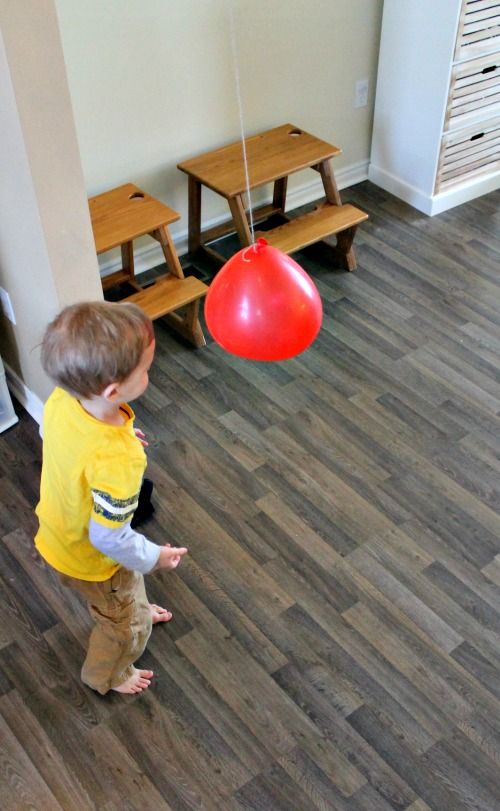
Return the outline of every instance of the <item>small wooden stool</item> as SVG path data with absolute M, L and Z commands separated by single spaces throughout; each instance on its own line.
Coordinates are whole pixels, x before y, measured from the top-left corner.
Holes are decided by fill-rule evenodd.
M 357 265 L 352 245 L 357 226 L 369 218 L 366 213 L 349 204 L 343 205 L 329 160 L 340 154 L 341 149 L 322 140 L 291 124 L 286 124 L 245 139 L 250 190 L 274 182 L 273 202 L 259 207 L 252 211 L 255 222 L 267 220 L 272 214 L 280 219 L 281 224 L 274 228 L 255 233 L 256 237 L 263 236 L 270 245 L 290 254 L 335 234 L 336 246 L 326 244 L 335 261 L 351 272 Z M 189 251 L 193 253 L 201 251 L 220 262 L 226 261 L 209 243 L 233 231 L 237 232 L 242 247 L 252 244 L 246 209 L 246 190 L 247 184 L 241 142 L 236 143 L 202 154 L 178 164 L 178 168 L 188 175 L 189 187 Z M 285 211 L 288 176 L 306 168 L 310 168 L 320 173 L 326 200 L 312 211 L 290 220 Z M 201 225 L 201 209 L 202 187 L 208 188 L 227 199 L 232 220 L 202 232 Z
M 136 303 L 153 319 L 164 317 L 172 327 L 199 348 L 206 344 L 199 320 L 199 302 L 208 290 L 208 286 L 193 276 L 185 277 L 168 229 L 169 224 L 180 219 L 180 215 L 133 184 L 129 183 L 89 199 L 90 214 L 97 255 L 121 246 L 122 269 L 102 278 L 103 291 L 124 282 L 137 291 L 122 300 Z M 160 242 L 169 272 L 143 288 L 137 283 L 134 270 L 133 240 L 143 235 L 148 235 Z M 182 315 L 174 311 L 184 307 L 186 312 Z

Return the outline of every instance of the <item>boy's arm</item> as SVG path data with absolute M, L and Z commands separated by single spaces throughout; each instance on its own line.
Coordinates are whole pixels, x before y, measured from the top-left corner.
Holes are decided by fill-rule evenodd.
M 88 526 L 89 540 L 96 549 L 128 569 L 137 571 L 144 574 L 156 569 L 175 569 L 188 550 L 184 548 L 173 548 L 168 545 L 158 546 L 131 528 L 130 523 L 138 506 L 141 482 L 144 471 L 144 461 L 142 447 L 139 455 L 128 450 L 127 455 L 119 458 L 108 448 L 104 448 L 89 460 L 85 473 L 93 503 Z
M 161 548 L 130 527 L 130 522 L 114 527 L 104 526 L 91 518 L 89 524 L 89 540 L 102 553 L 129 569 L 138 571 L 144 574 L 149 572 L 157 565 L 160 554 Z
M 97 549 L 129 570 L 134 570 L 144 574 L 149 573 L 156 569 L 175 569 L 182 558 L 187 552 L 187 548 L 176 548 L 169 545 L 158 546 L 150 541 L 144 536 L 130 528 L 130 523 L 126 523 L 119 526 L 110 528 L 90 519 L 89 526 L 89 538 L 91 542 Z

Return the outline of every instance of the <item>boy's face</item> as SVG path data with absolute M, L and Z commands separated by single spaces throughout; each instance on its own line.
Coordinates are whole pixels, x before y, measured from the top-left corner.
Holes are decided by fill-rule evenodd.
M 116 391 L 119 396 L 119 401 L 130 401 L 136 399 L 146 390 L 149 381 L 148 376 L 148 372 L 152 364 L 155 350 L 155 341 L 153 340 L 145 350 L 138 365 L 134 371 L 123 381 L 117 385 Z

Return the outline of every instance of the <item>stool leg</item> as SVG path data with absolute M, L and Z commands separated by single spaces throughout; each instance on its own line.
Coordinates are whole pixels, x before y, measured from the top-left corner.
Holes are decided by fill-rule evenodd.
M 325 160 L 320 163 L 317 168 L 321 176 L 323 185 L 325 191 L 325 195 L 329 203 L 336 205 L 341 205 L 341 198 L 334 175 L 328 160 Z
M 137 287 L 135 280 L 135 268 L 134 263 L 133 242 L 126 242 L 121 245 L 122 268 L 128 275 L 128 282 L 135 287 Z
M 184 274 L 178 258 L 176 250 L 168 230 L 167 226 L 162 226 L 150 234 L 160 242 L 166 261 L 168 269 L 171 273 L 179 278 L 184 278 Z
M 286 176 L 276 180 L 274 184 L 273 197 L 273 207 L 279 208 L 282 213 L 285 213 L 286 199 L 287 185 L 288 177 Z
M 195 253 L 200 248 L 201 242 L 201 184 L 190 175 L 188 181 L 188 249 L 190 253 Z
M 252 242 L 251 235 L 245 210 L 242 200 L 241 195 L 236 196 L 228 199 L 228 201 L 235 227 L 239 237 L 241 246 L 243 247 L 251 245 Z
M 196 348 L 200 348 L 206 345 L 206 341 L 199 320 L 199 300 L 195 300 L 186 306 L 185 314 L 182 316 L 174 312 L 168 313 L 163 316 L 167 323 L 180 334 L 192 343 Z
M 206 342 L 199 319 L 199 300 L 196 300 L 187 306 L 185 318 L 187 329 L 193 343 L 198 348 L 205 346 Z
M 352 247 L 356 226 L 337 234 L 337 247 L 336 252 L 339 258 L 343 263 L 345 268 L 350 271 L 356 270 L 356 261 L 354 251 Z M 329 161 L 325 160 L 319 164 L 317 168 L 321 176 L 326 197 L 329 203 L 340 206 L 342 204 L 340 195 L 334 175 Z
M 336 252 L 338 261 L 341 262 L 348 271 L 352 271 L 356 269 L 356 261 L 354 251 L 352 244 L 357 227 L 358 226 L 353 226 L 337 234 Z

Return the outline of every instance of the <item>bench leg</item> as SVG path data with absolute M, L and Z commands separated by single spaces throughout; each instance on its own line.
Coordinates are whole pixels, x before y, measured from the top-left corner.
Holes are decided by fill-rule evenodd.
M 206 345 L 206 341 L 201 326 L 199 319 L 199 300 L 195 300 L 186 306 L 186 311 L 184 317 L 174 312 L 170 313 L 163 316 L 169 325 L 176 331 L 192 343 L 196 348 L 200 348 Z
M 196 253 L 200 247 L 201 243 L 201 184 L 190 175 L 188 181 L 188 249 L 190 253 Z
M 337 241 L 335 251 L 336 259 L 346 270 L 351 271 L 356 270 L 356 260 L 354 251 L 352 244 L 357 226 L 353 226 L 337 234 Z M 329 160 L 325 160 L 316 167 L 321 176 L 326 198 L 332 205 L 342 206 L 341 198 L 333 171 L 330 164 Z
M 168 269 L 171 273 L 179 278 L 184 278 L 184 274 L 178 258 L 176 250 L 167 227 L 166 226 L 162 226 L 150 234 L 160 243 L 164 254 Z
M 329 160 L 325 160 L 319 164 L 317 168 L 321 176 L 326 198 L 329 203 L 336 205 L 342 205 L 340 194 L 337 185 Z
M 133 242 L 132 241 L 121 244 L 122 270 L 129 275 L 127 280 L 135 289 L 140 289 L 135 280 L 135 270 L 134 259 Z
M 278 179 L 274 182 L 273 199 L 273 207 L 278 208 L 284 213 L 286 205 L 286 197 L 288 176 L 285 177 Z
M 185 317 L 186 326 L 188 333 L 191 337 L 191 339 L 195 346 L 199 348 L 205 346 L 206 342 L 199 319 L 199 300 L 196 300 L 187 306 Z
M 352 244 L 357 227 L 358 226 L 353 226 L 337 234 L 337 242 L 335 252 L 336 250 L 337 259 L 347 271 L 352 271 L 356 269 L 356 260 Z
M 236 230 L 242 247 L 248 246 L 252 244 L 251 234 L 246 214 L 241 195 L 236 196 L 228 199 L 228 201 Z

